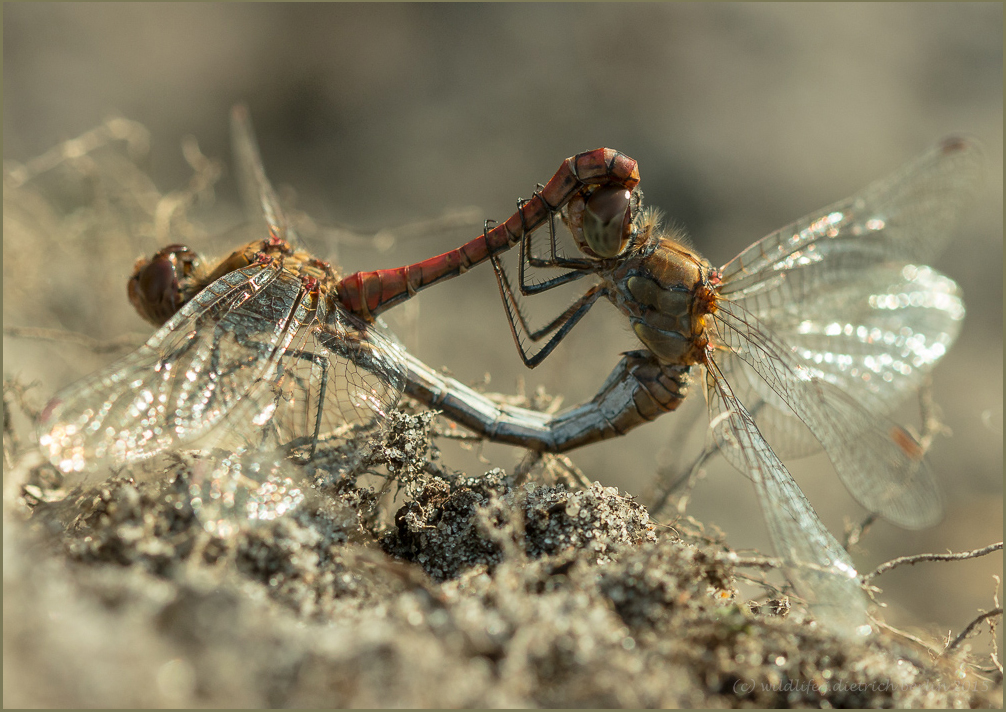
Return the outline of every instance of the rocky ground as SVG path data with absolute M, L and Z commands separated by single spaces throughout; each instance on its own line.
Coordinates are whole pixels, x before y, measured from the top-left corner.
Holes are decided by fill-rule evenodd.
M 179 458 L 162 470 L 124 468 L 93 488 L 67 491 L 49 468 L 5 467 L 4 556 L 4 706 L 119 706 L 581 707 L 928 707 L 1001 706 L 1001 677 L 976 669 L 986 661 L 968 660 L 965 645 L 940 657 L 916 642 L 882 633 L 856 645 L 825 633 L 796 601 L 770 595 L 755 603 L 738 595 L 737 582 L 757 573 L 687 519 L 663 526 L 626 493 L 596 484 L 587 489 L 542 482 L 535 469 L 522 485 L 499 469 L 474 477 L 444 469 L 430 440 L 428 416 L 402 416 L 364 470 L 384 476 L 363 476 L 313 491 L 299 510 L 267 522 L 207 532 L 189 493 L 193 470 Z M 7 441 L 8 464 L 18 459 Z

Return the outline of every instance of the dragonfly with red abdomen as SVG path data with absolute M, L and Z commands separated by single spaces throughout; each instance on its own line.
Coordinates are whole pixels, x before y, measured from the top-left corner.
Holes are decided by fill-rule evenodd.
M 863 628 L 866 606 L 849 556 L 822 524 L 778 456 L 798 457 L 824 448 L 849 492 L 868 510 L 906 528 L 923 528 L 942 516 L 942 495 L 915 437 L 889 417 L 917 389 L 956 338 L 965 312 L 959 289 L 953 281 L 925 265 L 948 242 L 956 216 L 982 179 L 982 158 L 974 142 L 950 138 L 887 179 L 763 238 L 718 270 L 685 243 L 678 232 L 661 230 L 655 213 L 641 210 L 639 194 L 628 186 L 598 182 L 571 193 L 566 204 L 549 203 L 547 254 L 536 254 L 530 229 L 519 243 L 519 292 L 526 297 L 593 274 L 601 279 L 544 328 L 530 329 L 510 280 L 498 257 L 502 249 L 488 255 L 496 274 L 510 328 L 522 360 L 531 368 L 540 363 L 598 300 L 605 296 L 626 316 L 644 348 L 626 354 L 590 403 L 547 417 L 495 403 L 451 379 L 435 376 L 409 356 L 408 393 L 485 437 L 553 453 L 616 436 L 677 408 L 686 395 L 696 366 L 703 369 L 713 440 L 729 461 L 752 479 L 775 547 L 799 592 L 842 628 Z M 570 231 L 581 255 L 571 259 L 558 254 L 555 237 L 557 216 Z M 348 309 L 359 301 L 351 292 L 359 283 L 351 277 L 339 283 L 339 294 Z M 529 268 L 555 268 L 567 271 L 543 281 L 528 281 Z M 371 300 L 362 316 L 382 310 L 384 303 Z M 533 354 L 524 343 L 545 340 Z M 388 273 L 410 275 L 412 267 Z
M 364 289 L 354 307 L 372 320 L 379 308 L 368 309 L 375 295 L 384 297 L 383 309 L 395 300 L 393 289 L 401 289 L 401 298 L 491 256 L 538 227 L 559 207 L 594 180 L 632 187 L 639 180 L 634 161 L 604 148 L 570 158 L 534 200 L 524 203 L 512 219 L 456 251 L 396 275 L 385 272 L 358 273 L 340 283 L 336 268 L 301 249 L 264 172 L 245 108 L 236 107 L 233 117 L 234 147 L 244 194 L 254 197 L 268 237 L 244 245 L 216 264 L 208 264 L 186 245 L 172 244 L 136 264 L 127 289 L 130 301 L 141 317 L 161 328 L 142 348 L 57 395 L 42 413 L 41 446 L 64 473 L 89 473 L 103 463 L 139 461 L 182 444 L 220 444 L 225 434 L 240 447 L 261 450 L 280 447 L 304 460 L 317 459 L 318 451 L 336 448 L 345 464 L 349 439 L 362 442 L 368 427 L 376 431 L 399 398 L 407 372 L 401 348 L 378 327 L 355 316 L 337 299 L 339 284 L 352 282 Z M 252 443 L 248 423 L 258 426 Z
M 609 192 L 629 192 L 639 183 L 639 174 L 635 161 L 621 153 L 610 149 L 600 148 L 567 158 L 546 185 L 536 190 L 531 200 L 519 202 L 518 210 L 507 220 L 458 248 L 418 263 L 400 268 L 350 274 L 337 284 L 338 295 L 346 309 L 368 320 L 428 287 L 461 274 L 520 243 L 547 222 L 553 220 L 558 210 L 574 199 L 582 199 L 586 191 L 596 196 L 591 208 L 602 213 L 609 205 L 597 199 Z M 626 210 L 603 215 L 601 219 L 628 220 Z

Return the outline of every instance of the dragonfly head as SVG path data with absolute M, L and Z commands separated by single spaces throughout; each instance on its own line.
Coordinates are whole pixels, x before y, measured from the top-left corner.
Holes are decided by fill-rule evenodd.
M 630 241 L 635 217 L 638 213 L 642 194 L 637 190 L 630 190 L 620 185 L 604 185 L 589 191 L 581 191 L 567 204 L 566 221 L 580 250 L 591 257 L 612 258 L 622 253 Z
M 199 265 L 200 260 L 197 254 L 185 246 L 175 244 L 162 249 L 149 259 L 139 259 L 136 263 L 127 287 L 130 301 L 141 317 L 156 326 L 160 326 L 173 316 L 182 306 L 182 286 Z

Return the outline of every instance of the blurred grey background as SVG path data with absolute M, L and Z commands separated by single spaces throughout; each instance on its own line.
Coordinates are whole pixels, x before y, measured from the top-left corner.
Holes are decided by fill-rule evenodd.
M 969 312 L 960 340 L 936 372 L 934 393 L 952 435 L 937 440 L 930 458 L 948 491 L 949 513 L 941 526 L 919 533 L 877 524 L 853 555 L 864 570 L 900 554 L 976 548 L 1002 538 L 1002 289 L 1003 21 L 1001 4 L 374 5 L 284 4 L 31 4 L 4 6 L 3 159 L 22 162 L 118 113 L 149 127 L 153 143 L 144 167 L 162 191 L 181 187 L 191 174 L 179 150 L 183 136 L 194 135 L 206 155 L 229 162 L 228 109 L 238 100 L 249 103 L 268 173 L 316 221 L 372 233 L 475 205 L 477 218 L 503 219 L 571 154 L 601 146 L 615 147 L 638 160 L 647 204 L 660 207 L 714 264 L 723 264 L 754 239 L 883 177 L 949 133 L 969 133 L 984 143 L 989 165 L 989 182 L 954 234 L 953 247 L 935 265 L 962 284 Z M 419 357 L 470 382 L 491 374 L 491 389 L 512 393 L 522 377 L 530 393 L 539 383 L 571 404 L 590 397 L 634 338 L 610 305 L 599 305 L 540 368 L 528 373 L 515 354 L 490 268 L 423 293 L 415 305 L 388 313 L 390 325 Z M 124 284 L 136 257 L 155 248 L 142 238 L 40 248 L 9 236 L 4 217 L 4 324 L 66 328 L 106 339 L 147 329 L 125 301 Z M 992 607 L 993 576 L 1002 572 L 1001 555 L 982 561 L 903 568 L 880 579 L 894 622 L 958 632 L 979 608 Z M 589 478 L 641 494 L 661 464 L 678 461 L 671 436 L 684 420 L 706 418 L 700 404 L 622 437 L 572 454 Z M 704 522 L 721 526 L 734 546 L 769 548 L 759 511 L 748 482 L 720 462 L 697 487 L 687 511 Z M 43 396 L 111 359 L 74 348 L 4 337 L 4 372 L 40 382 Z M 311 244 L 321 257 L 337 258 L 347 271 L 393 267 L 444 251 L 479 233 L 479 225 L 398 242 L 387 253 L 356 244 Z M 792 471 L 833 532 L 863 515 L 819 457 L 793 463 Z M 517 449 L 487 446 L 476 454 L 445 448 L 445 464 L 477 474 L 491 464 L 511 468 L 522 455 Z M 218 186 L 217 208 L 233 218 L 237 192 L 226 175 Z M 235 246 L 208 239 L 201 247 L 222 254 Z

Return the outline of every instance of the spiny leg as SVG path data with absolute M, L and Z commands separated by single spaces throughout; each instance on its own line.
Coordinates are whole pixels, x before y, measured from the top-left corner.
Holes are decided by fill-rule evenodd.
M 537 341 L 557 328 L 569 317 L 571 311 L 575 311 L 575 304 L 544 326 L 534 330 L 529 327 L 527 318 L 521 307 L 520 300 L 513 291 L 508 274 L 498 258 L 492 258 L 491 262 L 493 266 L 505 305 L 510 304 L 520 324 L 522 331 L 533 341 Z M 588 272 L 575 272 L 569 281 L 586 276 Z
M 592 270 L 595 266 L 590 260 L 565 258 L 559 255 L 556 240 L 555 218 L 558 211 L 546 201 L 542 193 L 542 186 L 539 185 L 534 194 L 546 208 L 548 215 L 547 223 L 548 227 L 550 253 L 548 259 L 534 255 L 532 245 L 532 232 L 527 229 L 521 208 L 529 201 L 518 199 L 518 207 L 521 218 L 522 239 L 519 250 L 519 281 L 521 294 L 527 296 L 543 292 L 579 278 L 586 271 Z M 528 266 L 538 268 L 565 268 L 571 271 L 557 277 L 534 283 L 528 283 L 526 270 Z
M 526 317 L 521 310 L 507 278 L 504 269 L 495 256 L 492 261 L 511 332 L 523 362 L 528 368 L 533 368 L 540 364 L 588 311 L 600 297 L 607 295 L 607 289 L 600 285 L 594 286 L 567 308 L 564 312 L 540 329 L 532 330 L 528 328 Z M 526 334 L 531 341 L 538 341 L 551 332 L 555 332 L 542 348 L 532 355 L 525 349 L 521 334 Z M 587 273 L 576 273 L 578 277 Z

